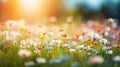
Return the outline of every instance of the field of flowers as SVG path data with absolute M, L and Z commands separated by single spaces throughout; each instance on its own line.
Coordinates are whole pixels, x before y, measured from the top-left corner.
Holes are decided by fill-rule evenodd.
M 0 67 L 120 67 L 120 33 L 119 26 L 114 19 L 107 19 L 100 21 L 88 21 L 84 23 L 75 21 L 71 18 L 68 18 L 64 21 L 59 21 L 57 18 L 53 17 L 49 18 L 51 19 L 43 19 L 42 21 L 28 24 L 25 20 L 16 20 L 18 21 L 13 20 L 9 20 L 3 23 L 0 23 Z

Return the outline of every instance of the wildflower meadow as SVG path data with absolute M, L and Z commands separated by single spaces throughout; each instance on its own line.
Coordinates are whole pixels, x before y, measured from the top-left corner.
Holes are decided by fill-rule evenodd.
M 49 17 L 51 18 L 47 18 L 47 20 L 42 20 L 38 23 L 32 23 L 30 24 L 26 22 L 28 21 L 22 20 L 7 20 L 6 22 L 0 23 L 0 67 L 120 67 L 120 30 L 119 26 L 116 22 L 116 20 L 111 18 L 102 20 L 103 21 L 93 21 L 95 20 L 84 21 L 85 23 L 73 20 L 74 19 L 70 17 L 66 17 L 66 19 L 59 20 L 58 18 L 54 17 Z

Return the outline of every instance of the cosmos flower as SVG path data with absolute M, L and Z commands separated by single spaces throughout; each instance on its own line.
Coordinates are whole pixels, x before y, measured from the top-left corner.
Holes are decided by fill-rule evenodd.
M 97 29 L 96 27 L 96 32 L 100 33 L 102 29 L 99 27 Z
M 31 51 L 26 49 L 20 49 L 18 53 L 19 56 L 24 58 L 25 57 L 29 57 L 31 55 Z
M 42 64 L 46 63 L 46 59 L 44 58 L 36 58 L 36 62 L 40 64 Z
M 100 64 L 104 62 L 104 61 L 103 57 L 99 56 L 91 56 L 89 59 L 90 63 L 95 64 Z

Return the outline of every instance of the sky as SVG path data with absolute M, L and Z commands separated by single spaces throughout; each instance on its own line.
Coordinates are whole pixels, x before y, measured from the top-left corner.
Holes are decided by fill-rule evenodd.
M 98 10 L 99 11 L 103 5 L 104 5 L 109 8 L 110 7 L 112 6 L 113 8 L 117 6 L 119 3 L 120 5 L 120 0 L 63 0 L 64 2 L 65 7 L 70 10 L 75 9 L 77 5 L 85 5 L 86 6 L 90 9 L 97 11 Z

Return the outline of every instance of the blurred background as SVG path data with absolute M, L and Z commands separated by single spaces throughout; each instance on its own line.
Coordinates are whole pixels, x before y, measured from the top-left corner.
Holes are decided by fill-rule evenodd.
M 68 16 L 72 16 L 76 19 L 87 20 L 91 19 L 92 20 L 100 20 L 110 18 L 114 18 L 119 20 L 120 22 L 120 0 L 0 0 L 0 22 L 2 22 L 8 20 L 15 20 L 24 19 L 31 22 L 35 21 L 39 21 L 41 18 L 45 17 L 49 17 L 53 16 L 59 18 L 67 17 Z

